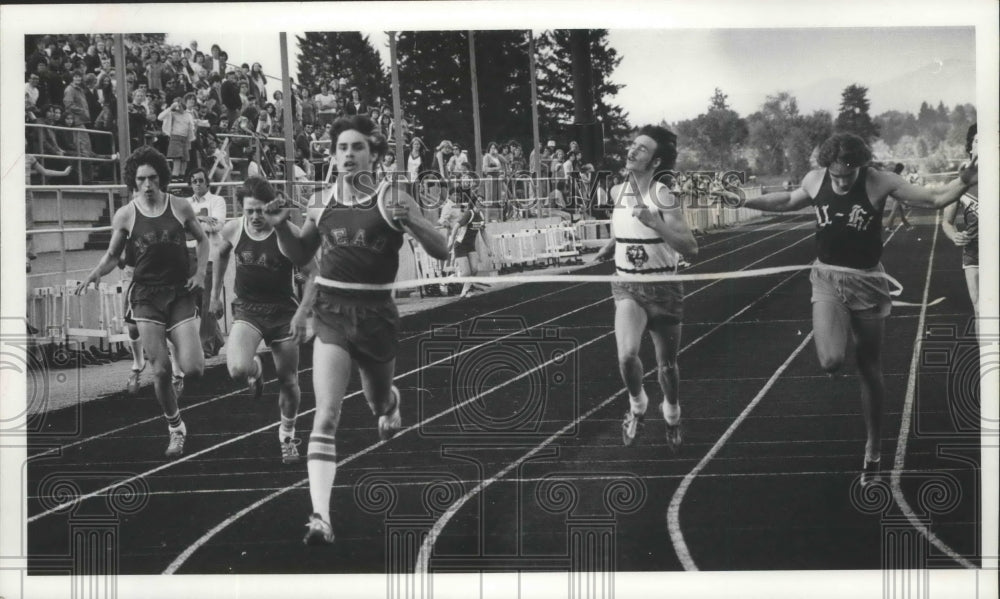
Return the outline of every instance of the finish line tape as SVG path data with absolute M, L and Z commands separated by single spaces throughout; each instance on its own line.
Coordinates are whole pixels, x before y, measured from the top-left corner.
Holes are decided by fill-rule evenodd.
M 598 283 L 627 282 L 648 283 L 698 281 L 751 278 L 804 270 L 821 269 L 848 273 L 862 276 L 886 279 L 892 287 L 890 295 L 897 298 L 903 291 L 903 287 L 898 280 L 885 272 L 861 270 L 838 266 L 822 264 L 810 264 L 714 273 L 639 275 L 630 274 L 594 275 L 559 274 L 484 276 L 450 276 L 408 280 L 382 284 L 366 284 L 335 281 L 316 275 L 315 282 L 324 287 L 353 290 L 388 290 L 411 289 L 430 285 L 476 283 L 482 284 L 559 283 Z M 898 305 L 922 305 L 899 302 Z M 944 299 L 938 298 L 932 305 Z

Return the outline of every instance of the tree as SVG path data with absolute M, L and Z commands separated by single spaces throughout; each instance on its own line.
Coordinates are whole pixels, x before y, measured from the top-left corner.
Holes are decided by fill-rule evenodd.
M 698 167 L 702 169 L 715 169 L 719 170 L 732 169 L 738 159 L 738 148 L 747 138 L 749 134 L 746 121 L 737 113 L 729 108 L 726 101 L 727 96 L 717 87 L 710 101 L 709 110 L 695 118 L 677 123 L 676 128 L 681 146 L 693 150 L 698 159 Z
M 321 86 L 336 78 L 345 78 L 351 87 L 357 87 L 364 102 L 374 104 L 378 99 L 388 103 L 390 90 L 388 76 L 380 55 L 372 45 L 368 37 L 356 32 L 307 32 L 304 37 L 297 36 L 299 55 L 297 81 L 309 88 L 313 94 L 319 93 Z
M 879 127 L 873 122 L 869 112 L 870 103 L 867 97 L 868 88 L 857 84 L 853 84 L 844 89 L 839 113 L 835 122 L 836 131 L 854 133 L 869 143 L 879 137 Z
M 757 151 L 755 170 L 771 174 L 779 174 L 786 171 L 787 164 L 785 143 L 799 115 L 796 99 L 787 92 L 780 92 L 776 95 L 769 95 L 759 111 L 750 115 L 747 119 L 750 145 Z
M 568 131 L 574 117 L 572 68 L 569 30 L 550 30 L 542 33 L 536 41 L 536 55 L 540 133 L 543 139 L 557 139 L 565 146 L 570 141 Z M 607 40 L 608 31 L 604 29 L 589 30 L 596 119 L 603 124 L 606 154 L 602 166 L 621 165 L 624 161 L 623 153 L 632 132 L 627 113 L 618 105 L 614 103 L 614 98 L 624 86 L 612 82 L 611 77 L 622 59 Z
M 471 101 L 470 72 L 467 33 L 463 31 L 403 31 L 398 34 L 397 45 L 397 60 L 401 101 L 404 113 L 411 115 L 421 123 L 425 143 L 433 149 L 443 139 L 458 143 L 467 148 L 473 145 L 473 119 Z
M 918 134 L 917 120 L 914 115 L 910 113 L 891 110 L 874 117 L 874 122 L 879 128 L 881 134 L 881 138 L 890 146 L 894 146 L 904 135 L 915 136 Z

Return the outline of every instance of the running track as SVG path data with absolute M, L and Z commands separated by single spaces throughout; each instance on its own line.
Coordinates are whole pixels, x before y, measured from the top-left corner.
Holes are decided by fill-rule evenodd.
M 881 569 L 888 530 L 927 531 L 937 544 L 928 549 L 928 567 L 959 568 L 980 563 L 978 365 L 972 344 L 959 340 L 971 311 L 955 247 L 934 239 L 934 216 L 924 214 L 912 231 L 898 230 L 887 246 L 883 264 L 905 287 L 904 300 L 947 298 L 930 308 L 897 308 L 887 322 L 884 367 L 888 395 L 882 437 L 883 469 L 904 468 L 863 498 L 855 484 L 865 442 L 854 365 L 834 380 L 821 373 L 811 342 L 808 273 L 687 284 L 681 364 L 685 442 L 675 455 L 665 446 L 656 377 L 646 376 L 651 411 L 636 447 L 622 447 L 619 425 L 627 403 L 617 370 L 610 292 L 606 284 L 525 284 L 450 304 L 405 318 L 396 380 L 403 393 L 404 433 L 379 445 L 374 418 L 357 392 L 346 399 L 338 439 L 340 461 L 332 502 L 336 545 L 309 549 L 300 543 L 310 509 L 305 464 L 284 466 L 278 457 L 276 383 L 268 382 L 263 400 L 254 403 L 218 366 L 188 385 L 181 403 L 189 434 L 183 460 L 165 462 L 166 429 L 147 384 L 138 400 L 115 394 L 81 405 L 78 435 L 31 448 L 27 469 L 29 570 L 46 574 L 49 557 L 69 554 L 71 530 L 114 505 L 118 570 L 120 574 L 338 573 L 601 570 L 634 571 L 721 570 Z M 807 263 L 813 255 L 812 218 L 796 214 L 704 237 L 696 266 L 686 272 L 717 272 Z M 305 443 L 313 418 L 310 350 L 302 357 L 302 405 L 297 434 Z M 75 409 L 46 414 L 45 428 L 64 431 L 78 417 Z M 570 547 L 584 536 L 601 546 L 586 556 Z M 648 340 L 642 354 L 647 371 L 655 365 Z M 612 272 L 606 263 L 586 268 L 587 275 Z M 273 365 L 265 355 L 266 380 L 273 381 Z M 910 431 L 899 444 L 901 422 Z

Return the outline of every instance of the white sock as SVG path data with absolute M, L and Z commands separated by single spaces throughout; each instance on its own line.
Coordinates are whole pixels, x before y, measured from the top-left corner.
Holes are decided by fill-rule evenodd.
M 175 418 L 180 419 L 179 411 L 175 416 L 167 416 L 168 424 L 168 431 L 171 433 L 176 432 L 180 432 L 181 434 L 186 436 L 186 427 L 185 423 L 181 420 L 178 425 L 175 426 L 170 424 L 170 420 Z
M 675 404 L 670 403 L 664 399 L 663 404 L 663 412 L 666 422 L 671 425 L 675 425 L 680 421 L 681 415 L 681 411 L 679 402 Z
M 313 513 L 319 514 L 326 522 L 330 523 L 330 500 L 336 472 L 336 454 L 334 437 L 312 434 L 309 439 L 307 468 Z
M 643 388 L 638 397 L 630 396 L 629 399 L 632 413 L 638 415 L 644 415 L 648 406 L 648 398 Z
M 283 414 L 280 417 L 281 422 L 278 433 L 279 441 L 283 443 L 287 440 L 295 437 L 295 418 L 286 418 Z

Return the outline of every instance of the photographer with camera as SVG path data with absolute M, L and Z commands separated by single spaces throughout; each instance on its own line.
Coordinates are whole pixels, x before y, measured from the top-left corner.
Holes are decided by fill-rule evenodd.
M 162 131 L 169 136 L 169 141 L 166 156 L 172 163 L 171 178 L 182 178 L 186 172 L 192 143 L 195 139 L 197 131 L 196 118 L 193 112 L 195 105 L 196 97 L 194 93 L 188 93 L 183 96 L 174 98 L 170 106 L 161 112 L 157 118 L 163 122 Z

